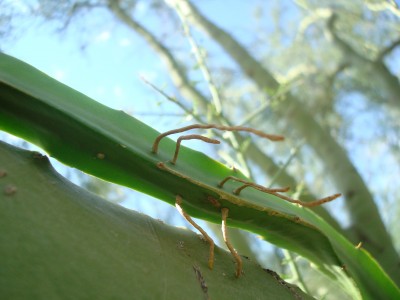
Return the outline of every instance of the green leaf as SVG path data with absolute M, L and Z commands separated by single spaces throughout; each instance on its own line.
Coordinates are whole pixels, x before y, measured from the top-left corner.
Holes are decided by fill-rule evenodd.
M 274 196 L 248 189 L 242 192 L 240 198 L 232 193 L 233 188 L 239 185 L 230 182 L 221 189 L 217 187 L 218 182 L 229 175 L 242 176 L 197 151 L 182 147 L 176 167 L 168 163 L 175 149 L 175 143 L 169 139 L 163 140 L 158 154 L 151 153 L 151 145 L 158 134 L 155 130 L 122 112 L 110 109 L 54 80 L 28 65 L 4 54 L 0 55 L 0 128 L 34 143 L 62 162 L 109 181 L 130 187 L 158 198 L 174 205 L 176 194 L 181 195 L 184 199 L 183 207 L 190 215 L 216 223 L 221 221 L 220 211 L 209 201 L 211 196 L 223 206 L 230 209 L 228 225 L 245 229 L 257 233 L 270 242 L 298 253 L 311 261 L 321 270 L 333 279 L 338 281 L 353 298 L 359 297 L 358 292 L 366 299 L 394 299 L 400 296 L 400 291 L 370 255 L 362 249 L 357 249 L 325 222 L 310 210 L 290 204 Z M 160 169 L 160 162 L 164 162 L 164 167 Z M 353 280 L 357 283 L 357 288 L 353 285 Z
M 219 248 L 216 252 L 217 264 L 212 272 L 207 267 L 208 248 L 205 242 L 192 232 L 166 225 L 159 221 L 108 202 L 70 183 L 56 173 L 51 167 L 46 156 L 16 148 L 0 142 L 0 294 L 2 299 L 235 299 L 260 299 L 266 297 L 273 299 L 312 299 L 297 288 L 276 278 L 253 262 L 245 260 L 246 274 L 238 281 L 232 273 L 233 262 L 230 254 Z

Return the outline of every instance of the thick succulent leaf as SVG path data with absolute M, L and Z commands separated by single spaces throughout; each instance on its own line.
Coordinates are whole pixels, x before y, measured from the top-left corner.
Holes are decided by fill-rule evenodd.
M 0 142 L 0 294 L 2 299 L 245 299 L 312 299 L 296 287 L 286 283 L 269 270 L 262 270 L 255 262 L 245 261 L 246 273 L 240 280 L 235 279 L 232 270 L 234 264 L 229 252 L 216 248 L 217 264 L 214 271 L 209 270 L 206 263 L 208 252 L 206 243 L 190 231 L 169 226 L 142 214 L 127 210 L 98 197 L 66 181 L 52 169 L 46 156 L 13 147 Z
M 190 215 L 219 224 L 221 218 L 219 210 L 210 200 L 210 196 L 218 201 L 220 205 L 230 209 L 228 224 L 258 233 L 270 242 L 298 253 L 307 258 L 328 275 L 338 280 L 353 297 L 357 297 L 357 290 L 354 286 L 352 280 L 356 282 L 358 288 L 365 299 L 391 298 L 400 296 L 400 291 L 369 254 L 362 249 L 357 249 L 338 233 L 310 210 L 293 205 L 271 195 L 267 195 L 255 190 L 247 189 L 239 197 L 231 193 L 236 183 L 229 183 L 221 190 L 216 184 L 228 175 L 243 176 L 199 152 L 182 147 L 176 167 L 168 163 L 175 149 L 175 143 L 169 139 L 162 140 L 158 155 L 151 152 L 152 143 L 158 134 L 155 130 L 123 112 L 113 110 L 54 80 L 28 65 L 3 54 L 0 57 L 0 128 L 34 143 L 40 146 L 50 155 L 64 163 L 106 180 L 136 189 L 173 204 L 178 193 L 185 199 L 183 206 Z M 164 162 L 162 169 L 159 162 Z

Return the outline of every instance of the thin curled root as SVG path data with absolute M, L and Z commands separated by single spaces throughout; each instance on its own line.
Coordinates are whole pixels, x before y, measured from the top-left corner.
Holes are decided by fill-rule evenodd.
M 236 270 L 235 274 L 238 279 L 241 276 L 242 272 L 242 267 L 243 263 L 241 258 L 233 247 L 229 239 L 227 227 L 227 223 L 226 225 L 229 209 L 227 208 L 223 208 L 221 209 L 222 217 L 222 225 L 221 229 L 222 229 L 223 238 L 227 246 L 230 251 L 236 262 Z
M 176 201 L 175 205 L 179 213 L 193 226 L 199 231 L 200 231 L 204 238 L 209 244 L 210 245 L 209 250 L 209 255 L 208 266 L 211 270 L 213 269 L 214 261 L 214 242 L 212 238 L 194 221 L 193 220 L 183 209 L 181 205 L 182 201 L 182 197 L 179 195 L 176 196 Z
M 159 135 L 155 140 L 152 147 L 152 152 L 156 154 L 158 151 L 158 147 L 161 139 L 167 136 L 172 134 L 184 132 L 193 129 L 216 129 L 226 131 L 244 131 L 252 133 L 264 138 L 274 141 L 280 141 L 284 140 L 284 137 L 279 135 L 273 135 L 264 133 L 261 131 L 251 128 L 239 126 L 228 126 L 212 124 L 194 124 L 188 126 L 168 131 Z
M 293 199 L 289 197 L 282 195 L 278 193 L 270 193 L 282 199 L 292 203 L 298 204 L 305 207 L 314 207 L 331 201 L 341 196 L 342 195 L 341 193 L 337 193 L 318 200 L 313 201 L 309 202 L 305 202 L 298 200 Z
M 286 201 L 293 203 L 298 204 L 305 207 L 314 207 L 333 200 L 341 196 L 341 194 L 339 193 L 317 200 L 309 202 L 305 202 L 298 200 L 296 200 L 290 197 L 280 194 L 280 192 L 287 192 L 289 189 L 289 187 L 281 188 L 267 188 L 263 186 L 232 176 L 228 176 L 218 184 L 218 187 L 222 188 L 225 183 L 229 180 L 232 180 L 244 183 L 243 185 L 233 191 L 234 194 L 239 195 L 241 191 L 245 188 L 250 187 L 254 188 L 262 192 L 274 195 Z
M 190 140 L 194 139 L 201 140 L 208 143 L 215 144 L 220 144 L 220 141 L 215 139 L 211 139 L 200 135 L 187 135 L 183 136 L 180 136 L 177 140 L 176 148 L 175 153 L 171 162 L 173 164 L 175 164 L 177 159 L 180 148 L 181 142 L 183 140 Z
M 234 194 L 239 195 L 241 190 L 249 186 L 266 193 L 277 192 L 286 192 L 290 190 L 290 187 L 278 188 L 267 188 L 263 186 L 244 180 L 243 179 L 232 176 L 228 176 L 218 184 L 218 187 L 222 188 L 225 183 L 229 180 L 234 180 L 245 184 L 243 185 L 235 190 L 234 189 Z

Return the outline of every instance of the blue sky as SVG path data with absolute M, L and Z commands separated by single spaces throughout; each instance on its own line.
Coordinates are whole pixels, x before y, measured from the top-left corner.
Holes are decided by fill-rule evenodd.
M 24 30 L 16 40 L 2 45 L 2 50 L 34 66 L 47 74 L 110 107 L 127 111 L 147 123 L 161 130 L 167 125 L 159 120 L 158 116 L 150 116 L 154 113 L 161 114 L 176 112 L 176 107 L 164 101 L 161 107 L 159 103 L 160 97 L 145 84 L 140 78 L 142 76 L 161 87 L 168 89 L 171 84 L 163 64 L 157 56 L 140 37 L 124 26 L 115 24 L 109 14 L 99 10 L 96 14 L 91 14 L 89 18 L 105 19 L 104 24 L 95 29 L 91 29 L 89 35 L 84 31 L 79 31 L 75 26 L 60 35 L 54 32 L 54 26 L 48 26 L 35 22 L 36 26 L 21 24 Z M 221 9 L 226 8 L 223 1 L 206 1 L 202 7 L 212 19 L 226 27 L 232 26 L 228 29 L 245 41 L 249 35 L 244 34 L 249 24 L 237 29 L 237 19 L 243 19 L 246 14 L 251 21 L 251 5 L 244 4 L 240 1 L 231 1 L 228 14 L 224 14 L 224 20 L 221 20 Z M 147 21 L 147 8 L 142 5 L 138 9 L 138 20 L 142 15 L 150 29 L 153 23 Z M 97 24 L 97 20 L 88 23 Z M 26 20 L 28 24 L 32 21 Z

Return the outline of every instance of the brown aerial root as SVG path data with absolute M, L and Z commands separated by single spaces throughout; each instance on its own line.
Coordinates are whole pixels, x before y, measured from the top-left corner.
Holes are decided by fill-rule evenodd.
M 209 244 L 210 245 L 209 250 L 209 254 L 208 267 L 213 270 L 214 260 L 214 242 L 212 238 L 194 221 L 193 220 L 183 209 L 181 205 L 182 203 L 182 197 L 179 195 L 177 195 L 176 198 L 175 206 L 180 214 L 193 226 L 202 234 L 204 238 Z
M 286 192 L 290 190 L 290 187 L 278 188 L 268 188 L 258 185 L 254 183 L 245 183 L 245 184 L 238 188 L 233 191 L 234 194 L 239 195 L 242 190 L 247 187 L 252 187 L 262 192 L 269 193 Z
M 228 234 L 227 228 L 227 224 L 226 224 L 229 211 L 229 209 L 227 208 L 223 208 L 221 209 L 222 217 L 222 230 L 223 238 L 229 250 L 234 258 L 236 262 L 236 270 L 235 274 L 237 278 L 241 276 L 242 272 L 242 267 L 243 263 L 241 258 L 233 247 L 230 241 Z
M 215 139 L 211 139 L 200 135 L 184 135 L 186 136 L 181 136 L 177 139 L 176 150 L 175 148 L 175 153 L 171 162 L 173 164 L 175 164 L 179 153 L 180 147 L 182 140 L 192 140 L 194 139 L 201 140 L 208 143 L 215 144 L 220 144 L 220 141 Z
M 286 201 L 293 203 L 298 204 L 305 207 L 313 207 L 318 206 L 331 201 L 341 196 L 341 194 L 340 193 L 334 194 L 330 196 L 317 200 L 309 202 L 305 202 L 298 200 L 293 199 L 287 196 L 272 192 L 271 194 L 272 194 Z
M 239 126 L 228 126 L 212 124 L 194 124 L 188 126 L 168 131 L 159 135 L 155 140 L 152 147 L 152 152 L 157 154 L 159 144 L 161 139 L 169 135 L 183 132 L 194 129 L 214 129 L 226 131 L 244 131 L 252 133 L 264 138 L 274 141 L 280 141 L 285 140 L 283 136 L 267 134 L 261 131 L 251 128 Z
M 218 184 L 218 187 L 222 188 L 225 183 L 229 180 L 232 180 L 244 183 L 243 185 L 233 191 L 234 194 L 239 195 L 241 191 L 245 188 L 250 187 L 254 188 L 262 192 L 274 195 L 282 199 L 291 203 L 298 204 L 305 207 L 314 207 L 331 201 L 341 196 L 341 193 L 336 194 L 317 200 L 309 202 L 305 202 L 298 200 L 296 200 L 290 197 L 280 194 L 280 192 L 287 192 L 289 189 L 289 187 L 279 188 L 267 188 L 263 186 L 238 178 L 232 176 L 228 176 Z
M 229 180 L 234 180 L 245 184 L 238 188 L 233 191 L 234 194 L 239 195 L 241 191 L 245 188 L 249 186 L 254 188 L 260 191 L 267 193 L 285 192 L 289 191 L 290 187 L 278 188 L 267 188 L 263 186 L 259 185 L 255 183 L 249 182 L 245 180 L 232 176 L 228 176 L 218 184 L 218 187 L 222 188 L 225 183 Z

